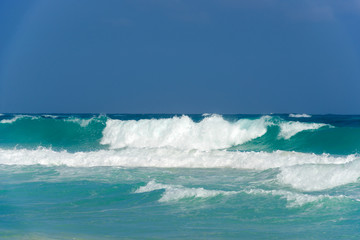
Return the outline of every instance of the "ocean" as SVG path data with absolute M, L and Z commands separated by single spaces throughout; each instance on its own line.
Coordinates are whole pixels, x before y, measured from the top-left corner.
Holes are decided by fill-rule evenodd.
M 360 132 L 360 116 L 338 115 L 279 114 L 257 115 L 173 114 L 17 114 L 0 114 L 0 239 L 7 239 L 338 239 L 360 239 Z

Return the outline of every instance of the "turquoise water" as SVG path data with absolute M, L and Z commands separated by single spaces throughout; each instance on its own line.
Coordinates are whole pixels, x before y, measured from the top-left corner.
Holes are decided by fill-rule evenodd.
M 360 235 L 360 159 L 358 154 L 360 145 L 360 116 L 315 115 L 179 115 L 7 115 L 0 115 L 0 238 L 5 239 L 219 239 L 358 239 Z

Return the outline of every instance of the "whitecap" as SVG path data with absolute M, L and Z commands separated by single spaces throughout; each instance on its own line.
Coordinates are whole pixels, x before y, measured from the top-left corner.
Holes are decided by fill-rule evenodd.
M 344 195 L 332 196 L 325 194 L 313 195 L 301 193 L 287 191 L 285 190 L 274 190 L 252 189 L 244 191 L 248 194 L 254 194 L 279 196 L 279 197 L 284 199 L 288 202 L 287 206 L 290 207 L 295 207 L 302 206 L 309 203 L 323 201 L 321 200 L 328 199 L 341 199 L 346 197 Z
M 312 116 L 308 114 L 304 114 L 306 113 L 302 114 L 289 114 L 289 117 L 296 118 L 311 118 Z
M 37 116 L 23 115 L 17 115 L 12 118 L 10 119 L 4 119 L 0 121 L 0 123 L 6 124 L 10 124 L 15 122 L 20 119 L 26 118 L 30 118 L 31 120 L 38 119 L 38 117 Z
M 280 130 L 279 136 L 280 138 L 289 139 L 300 132 L 304 131 L 315 130 L 326 126 L 331 127 L 331 125 L 320 123 L 306 123 L 295 121 L 292 121 L 288 122 L 283 122 L 279 124 Z
M 293 188 L 298 189 L 305 191 L 317 191 L 324 190 L 336 187 L 347 184 L 356 182 L 360 176 L 360 162 L 357 157 L 356 161 L 342 162 L 326 164 L 306 164 L 295 166 L 287 167 L 283 167 L 280 169 L 281 171 L 278 176 L 278 179 L 281 183 L 291 185 Z
M 233 195 L 241 193 L 252 195 L 267 195 L 278 196 L 283 199 L 287 200 L 287 207 L 297 207 L 302 206 L 309 203 L 315 202 L 319 202 L 325 199 L 332 199 L 345 198 L 345 195 L 332 196 L 325 194 L 313 195 L 283 190 L 271 190 L 255 189 L 251 189 L 236 191 L 212 190 L 205 189 L 201 187 L 195 188 L 191 188 L 180 185 L 166 184 L 158 183 L 153 179 L 144 186 L 139 187 L 134 193 L 141 193 L 150 192 L 158 190 L 164 190 L 158 202 L 164 202 L 177 201 L 182 199 L 193 198 L 210 198 L 218 196 L 224 196 Z
M 58 116 L 47 114 L 46 115 L 42 115 L 42 117 L 47 118 L 57 119 L 58 117 Z
M 153 180 L 149 182 L 148 181 L 147 185 L 141 187 L 136 190 L 135 193 L 151 192 L 152 191 L 163 189 L 165 190 L 158 202 L 166 202 L 189 198 L 208 198 L 215 197 L 219 195 L 229 195 L 239 193 L 235 191 L 210 190 L 202 188 L 189 188 L 179 185 L 171 185 L 161 184 L 156 182 Z
M 46 148 L 40 148 L 35 150 L 21 149 L 15 149 L 11 150 L 5 149 L 0 149 L 0 164 L 11 165 L 33 165 L 37 164 L 46 165 L 64 165 L 74 167 L 112 166 L 127 167 L 147 167 L 170 168 L 223 168 L 246 169 L 262 170 L 308 164 L 342 164 L 354 161 L 359 157 L 352 155 L 335 157 L 324 154 L 320 155 L 294 152 L 276 151 L 271 153 L 265 152 L 236 152 L 217 150 L 210 151 L 188 150 L 182 150 L 171 148 L 153 148 L 149 149 L 145 148 L 129 148 L 121 150 L 102 150 L 91 152 L 80 152 L 70 153 L 66 151 L 59 152 Z
M 156 119 L 130 120 L 126 121 L 109 119 L 107 120 L 105 129 L 103 131 L 103 137 L 100 144 L 107 144 L 113 149 L 128 147 L 148 148 L 161 147 L 172 147 L 182 149 L 198 149 L 202 150 L 221 149 L 228 148 L 232 146 L 241 144 L 264 135 L 267 131 L 267 127 L 270 123 L 270 117 L 266 116 L 259 119 L 252 120 L 248 119 L 241 119 L 235 122 L 231 122 L 224 120 L 220 115 L 212 115 L 197 123 L 193 121 L 187 116 L 176 117 L 165 119 Z
M 66 119 L 63 121 L 76 123 L 78 124 L 82 127 L 87 127 L 92 121 L 96 121 L 98 119 L 94 117 L 93 118 L 85 119 L 75 118 L 71 117 L 71 118 Z

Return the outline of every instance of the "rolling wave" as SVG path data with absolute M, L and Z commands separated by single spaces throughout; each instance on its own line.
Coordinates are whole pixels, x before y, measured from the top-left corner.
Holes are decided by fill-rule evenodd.
M 313 122 L 306 120 L 290 121 L 274 115 L 249 117 L 245 116 L 233 117 L 209 114 L 196 116 L 187 115 L 177 116 L 159 116 L 155 115 L 143 116 L 113 115 L 115 116 L 91 115 L 5 115 L 0 117 L 0 148 L 10 149 L 15 147 L 20 148 L 35 149 L 39 147 L 52 148 L 56 150 L 81 151 L 92 151 L 102 149 L 142 148 L 159 148 L 168 147 L 186 150 L 200 150 L 205 151 L 225 149 L 230 150 L 253 151 L 265 151 L 272 152 L 278 150 L 304 152 L 320 154 L 325 153 L 347 155 L 359 152 L 360 140 L 360 129 L 355 117 L 350 126 L 345 121 L 343 126 L 337 126 L 339 121 L 334 117 L 335 121 Z
M 305 191 L 317 191 L 342 185 L 357 181 L 360 176 L 360 160 L 357 155 L 339 156 L 337 157 L 325 154 L 320 155 L 292 152 L 276 151 L 271 153 L 263 152 L 239 152 L 221 151 L 217 150 L 213 151 L 205 151 L 193 150 L 187 151 L 170 148 L 132 149 L 130 148 L 119 151 L 113 150 L 102 150 L 94 152 L 80 152 L 70 153 L 65 151 L 57 152 L 50 149 L 45 149 L 32 150 L 20 149 L 8 150 L 0 149 L 0 164 L 7 165 L 39 165 L 56 166 L 63 165 L 75 167 L 115 166 L 120 167 L 145 167 L 168 168 L 228 168 L 262 170 L 273 169 L 278 168 L 280 171 L 278 175 L 279 182 Z
M 150 181 L 146 185 L 139 188 L 134 193 L 140 193 L 149 192 L 157 190 L 164 189 L 165 190 L 158 202 L 165 202 L 183 199 L 186 198 L 209 198 L 214 197 L 220 195 L 231 195 L 239 192 L 233 191 L 212 190 L 208 190 L 203 188 L 187 188 L 183 186 L 179 185 L 171 185 L 158 183 L 154 181 Z
M 315 130 L 326 126 L 331 127 L 330 125 L 317 123 L 306 123 L 290 121 L 288 122 L 284 122 L 280 123 L 280 130 L 279 137 L 286 139 L 288 139 L 300 132 L 311 130 Z
M 185 187 L 181 185 L 165 184 L 159 183 L 154 180 L 152 180 L 144 186 L 139 187 L 134 193 L 143 193 L 155 191 L 160 190 L 164 190 L 160 197 L 159 202 L 171 202 L 186 199 L 209 198 L 220 196 L 229 196 L 242 193 L 257 196 L 263 196 L 270 195 L 284 199 L 288 202 L 288 207 L 295 207 L 302 206 L 309 203 L 316 202 L 320 202 L 326 199 L 341 199 L 347 197 L 343 195 L 339 195 L 331 196 L 327 194 L 317 194 L 315 195 L 289 191 L 285 190 L 268 190 L 252 188 L 243 190 L 235 191 L 213 190 L 205 189 L 201 187 L 196 188 L 192 187 Z
M 357 182 L 357 180 L 360 176 L 360 159 L 358 158 L 354 161 L 340 163 L 322 164 L 315 165 L 313 164 L 307 164 L 290 167 L 283 167 L 280 174 L 278 176 L 279 181 L 283 183 L 291 185 L 294 188 L 306 191 L 318 191 L 328 189 L 347 184 Z
M 38 229 L 37 219 L 44 215 L 43 223 L 62 218 L 58 225 L 64 225 L 63 216 L 80 214 L 79 222 L 87 221 L 91 217 L 102 220 L 109 217 L 118 223 L 120 214 L 124 221 L 130 217 L 136 223 L 144 219 L 144 212 L 152 218 L 152 229 L 158 225 L 157 216 L 161 215 L 162 222 L 180 214 L 189 218 L 181 218 L 189 225 L 187 221 L 199 222 L 212 216 L 229 216 L 221 227 L 226 227 L 226 232 L 231 233 L 234 228 L 244 225 L 245 230 L 257 225 L 277 223 L 274 227 L 283 226 L 286 232 L 285 239 L 292 235 L 294 229 L 282 223 L 297 223 L 296 228 L 309 225 L 309 219 L 318 226 L 324 225 L 323 229 L 333 229 L 329 236 L 339 229 L 346 229 L 346 224 L 356 222 L 359 207 L 360 149 L 360 116 L 315 115 L 310 117 L 284 114 L 267 116 L 255 115 L 218 115 L 210 114 L 184 115 L 136 114 L 96 115 L 92 114 L 80 115 L 53 114 L 41 115 L 19 115 L 5 114 L 0 116 L 0 180 L 3 191 L 4 213 L 16 226 L 23 223 L 13 220 L 22 219 L 25 211 L 29 217 L 24 223 L 37 223 L 33 227 Z M 323 233 L 322 229 L 316 228 L 312 231 Z M 351 236 L 346 230 L 340 232 Z M 69 206 L 74 214 L 69 215 Z M 211 225 L 219 223 L 210 221 Z M 135 224 L 135 231 L 139 224 Z
M 327 164 L 345 164 L 358 159 L 357 155 L 338 156 L 338 157 L 326 154 L 321 155 L 293 152 L 277 151 L 271 153 L 267 152 L 244 152 L 217 150 L 210 151 L 190 150 L 185 151 L 172 148 L 144 148 L 140 149 L 136 148 L 129 148 L 121 150 L 102 150 L 91 152 L 78 152 L 56 151 L 45 148 L 40 148 L 35 150 L 19 149 L 8 150 L 6 149 L 0 149 L 0 164 L 13 165 L 32 165 L 36 164 L 47 165 L 62 165 L 80 167 L 107 166 L 134 167 L 149 167 L 172 168 L 226 168 L 247 169 L 262 170 L 307 164 L 316 164 L 320 165 Z
M 28 119 L 32 120 L 39 119 L 39 117 L 38 116 L 22 115 L 17 115 L 12 118 L 8 119 L 2 119 L 0 122 L 0 123 L 5 124 L 11 124 L 17 121 L 17 120 L 24 119 Z
M 312 116 L 308 114 L 289 114 L 289 117 L 296 118 L 311 118 Z
M 270 117 L 265 116 L 259 119 L 252 120 L 246 119 L 241 119 L 235 122 L 231 122 L 224 120 L 221 116 L 213 115 L 197 123 L 187 116 L 175 117 L 167 119 L 135 120 L 126 121 L 109 119 L 106 123 L 106 127 L 103 131 L 103 137 L 100 144 L 107 144 L 113 149 L 128 147 L 136 147 L 140 148 L 149 147 L 172 147 L 182 149 L 198 149 L 202 150 L 221 149 L 227 148 L 238 145 L 259 137 L 266 133 Z

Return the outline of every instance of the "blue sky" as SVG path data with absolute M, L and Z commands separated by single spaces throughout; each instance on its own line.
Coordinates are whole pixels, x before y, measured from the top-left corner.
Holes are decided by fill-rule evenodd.
M 209 0 L 205 1 L 157 0 L 102 1 L 98 0 L 56 0 L 23 1 L 1 0 L 0 5 L 0 112 L 53 112 L 146 113 L 282 113 L 287 112 L 359 114 L 360 91 L 360 1 L 310 0 L 297 1 L 273 0 Z

